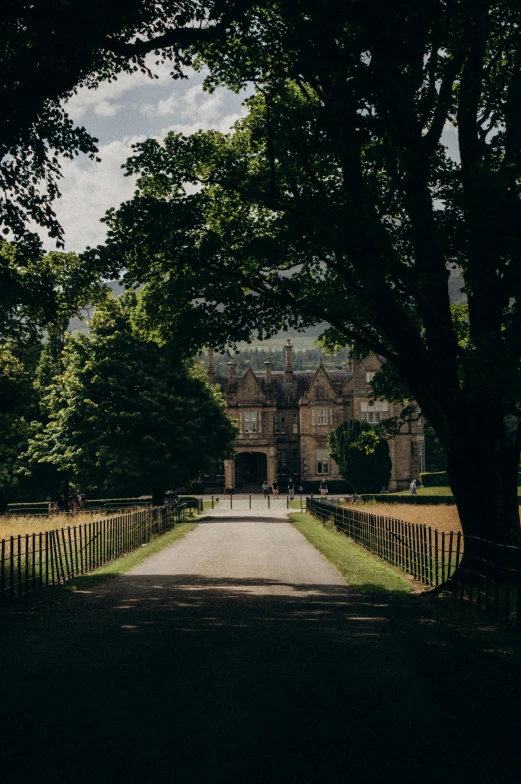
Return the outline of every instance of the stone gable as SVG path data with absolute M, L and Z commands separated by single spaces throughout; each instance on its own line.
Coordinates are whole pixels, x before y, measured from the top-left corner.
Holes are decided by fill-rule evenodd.
M 252 480 L 250 491 L 258 490 L 266 477 L 270 485 L 277 476 L 283 486 L 289 475 L 296 481 L 318 483 L 324 478 L 329 481 L 340 480 L 337 467 L 328 455 L 328 435 L 342 422 L 350 418 L 375 421 L 398 414 L 390 403 L 379 404 L 378 408 L 370 406 L 369 397 L 372 391 L 370 380 L 382 365 L 382 360 L 373 353 L 361 360 L 355 360 L 344 370 L 327 371 L 321 364 L 316 371 L 293 371 L 290 344 L 286 348 L 286 367 L 284 371 L 271 372 L 267 381 L 265 373 L 256 373 L 249 367 L 240 379 L 236 381 L 233 370 L 235 363 L 231 361 L 232 375 L 214 379 L 227 397 L 227 415 L 238 423 L 240 431 L 236 443 L 236 459 L 225 461 L 225 485 L 231 486 Z M 389 490 L 406 488 L 413 477 L 426 468 L 424 460 L 424 438 L 421 422 L 403 425 L 401 432 L 389 442 L 392 470 Z

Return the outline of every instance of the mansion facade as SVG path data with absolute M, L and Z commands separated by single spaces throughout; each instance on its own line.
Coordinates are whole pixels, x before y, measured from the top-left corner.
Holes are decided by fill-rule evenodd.
M 273 372 L 270 359 L 266 358 L 264 374 L 255 372 L 249 367 L 239 379 L 235 375 L 236 362 L 231 358 L 227 365 L 227 377 L 215 377 L 213 352 L 209 350 L 207 370 L 210 381 L 219 385 L 227 400 L 227 415 L 238 424 L 239 433 L 235 443 L 236 458 L 227 460 L 214 478 L 204 481 L 246 492 L 258 492 L 265 479 L 271 485 L 277 477 L 283 492 L 288 478 L 292 477 L 296 486 L 316 483 L 316 488 L 323 479 L 332 484 L 343 480 L 328 452 L 328 436 L 337 426 L 347 419 L 357 419 L 374 423 L 395 415 L 393 404 L 382 401 L 369 405 L 370 382 L 382 363 L 376 355 L 370 354 L 366 359 L 353 361 L 347 370 L 326 371 L 321 364 L 316 371 L 292 371 L 292 347 L 289 340 L 285 350 L 285 371 Z M 389 441 L 392 472 L 389 487 L 390 491 L 408 488 L 411 480 L 424 470 L 424 436 L 420 420 L 403 425 L 399 434 Z

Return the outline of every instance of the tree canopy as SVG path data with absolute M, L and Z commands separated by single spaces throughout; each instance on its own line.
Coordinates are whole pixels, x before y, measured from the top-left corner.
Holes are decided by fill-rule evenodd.
M 374 351 L 384 358 L 409 398 L 416 398 L 447 453 L 450 480 L 465 531 L 508 541 L 520 539 L 516 481 L 521 435 L 519 424 L 521 338 L 520 321 L 521 10 L 514 0 L 433 0 L 420 4 L 396 0 L 383 6 L 357 0 L 348 3 L 281 0 L 253 6 L 239 25 L 231 25 L 226 39 L 200 46 L 201 60 L 210 70 L 209 88 L 221 83 L 236 89 L 251 81 L 257 90 L 247 103 L 248 113 L 228 136 L 212 131 L 187 137 L 171 134 L 161 143 L 152 139 L 137 145 L 126 172 L 140 175 L 136 197 L 107 216 L 110 230 L 107 245 L 94 254 L 124 268 L 129 280 L 147 282 L 150 294 L 149 320 L 156 330 L 195 297 L 216 346 L 224 344 L 226 333 L 246 337 L 255 330 L 263 336 L 288 323 L 295 325 L 325 320 L 331 326 L 324 337 L 330 345 L 352 344 L 361 352 Z M 459 340 L 461 320 L 451 312 L 448 283 L 451 265 L 462 271 L 468 303 L 467 340 Z M 487 476 L 490 503 L 485 511 L 473 489 L 474 478 Z
M 368 452 L 361 446 L 359 441 L 361 434 L 369 432 L 371 428 L 369 423 L 351 419 L 339 425 L 331 434 L 329 438 L 330 456 L 336 461 L 341 475 L 351 487 L 354 493 L 378 493 L 388 486 L 391 475 L 392 465 L 387 441 L 383 438 L 377 439 L 373 449 Z
M 59 195 L 60 157 L 71 158 L 81 153 L 96 158 L 98 141 L 83 127 L 75 127 L 63 104 L 80 86 L 95 89 L 101 82 L 114 80 L 119 73 L 146 72 L 153 78 L 154 74 L 145 62 L 147 53 L 154 53 L 157 62 L 165 60 L 172 62 L 172 76 L 182 76 L 182 68 L 190 62 L 189 47 L 199 42 L 214 40 L 227 28 L 229 17 L 238 19 L 247 3 L 242 0 L 124 0 L 7 0 L 2 9 L 2 25 L 0 33 L 0 64 L 2 71 L 0 94 L 2 113 L 0 121 L 0 224 L 17 239 L 23 238 L 34 247 L 38 244 L 35 235 L 27 236 L 26 225 L 29 219 L 48 230 L 50 236 L 63 244 L 63 232 L 54 213 L 52 203 Z
M 155 503 L 162 504 L 165 490 L 185 485 L 217 461 L 232 454 L 236 429 L 225 413 L 222 395 L 207 382 L 200 369 L 189 365 L 173 344 L 162 346 L 138 336 L 131 322 L 136 296 L 130 292 L 117 299 L 109 299 L 95 310 L 89 335 L 78 334 L 67 338 L 62 357 L 63 371 L 48 383 L 45 402 L 50 420 L 31 441 L 30 450 L 35 461 L 52 464 L 84 490 L 101 489 L 135 494 L 152 492 Z

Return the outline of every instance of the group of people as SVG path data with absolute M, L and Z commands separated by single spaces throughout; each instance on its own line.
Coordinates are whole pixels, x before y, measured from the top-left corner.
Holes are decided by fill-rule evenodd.
M 272 493 L 275 499 L 279 497 L 279 484 L 276 478 L 271 485 L 271 487 L 265 479 L 262 485 L 262 490 L 265 498 Z M 289 477 L 287 484 L 290 501 L 294 498 L 295 492 L 295 487 L 293 479 Z M 327 484 L 322 480 L 319 486 L 320 496 L 326 496 L 328 492 Z M 299 485 L 298 492 L 301 495 L 304 491 L 303 485 Z
M 265 498 L 266 497 L 271 494 L 277 499 L 279 495 L 279 483 L 276 478 L 270 486 L 267 481 L 268 480 L 264 480 L 261 488 Z M 293 479 L 289 477 L 287 485 L 289 498 L 293 500 L 295 493 L 295 487 Z M 298 490 L 299 494 L 303 493 L 303 487 L 299 485 Z

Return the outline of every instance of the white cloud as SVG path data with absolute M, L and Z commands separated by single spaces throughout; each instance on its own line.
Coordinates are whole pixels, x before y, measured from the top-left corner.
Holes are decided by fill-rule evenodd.
M 158 86 L 166 84 L 172 80 L 170 74 L 172 67 L 169 63 L 155 65 L 154 56 L 150 54 L 145 63 L 158 78 L 153 80 L 145 73 L 138 72 L 130 74 L 124 73 L 113 81 L 102 82 L 95 90 L 84 87 L 79 88 L 76 94 L 64 105 L 75 123 L 92 110 L 104 117 L 108 115 L 96 110 L 100 104 L 109 104 L 115 99 L 119 98 L 125 93 L 145 85 L 150 86 Z
M 102 101 L 94 106 L 94 111 L 96 115 L 104 117 L 108 116 L 112 116 L 116 115 L 123 105 L 121 104 L 113 104 L 106 100 L 102 100 Z
M 124 177 L 121 166 L 132 153 L 131 146 L 135 142 L 145 140 L 145 136 L 131 136 L 100 146 L 99 151 L 100 163 L 89 161 L 86 165 L 84 160 L 78 159 L 62 162 L 62 169 L 64 176 L 60 188 L 63 197 L 55 204 L 58 219 L 65 230 L 66 250 L 82 250 L 88 245 L 92 246 L 103 242 L 106 234 L 106 226 L 99 221 L 110 207 L 117 207 L 124 201 L 132 197 L 135 184 L 135 177 Z M 49 248 L 54 247 L 53 243 L 47 240 L 45 244 Z
M 181 120 L 191 119 L 193 121 L 199 117 L 206 124 L 211 120 L 222 115 L 224 90 L 217 90 L 212 94 L 204 92 L 200 85 L 194 85 L 181 96 L 178 91 L 173 91 L 167 99 L 161 100 L 154 105 L 144 104 L 141 108 L 142 113 L 149 117 L 163 117 L 174 115 Z
M 142 105 L 141 110 L 147 117 L 162 118 L 172 117 L 173 122 L 161 130 L 159 136 L 164 137 L 168 131 L 174 131 L 188 135 L 197 131 L 213 129 L 226 133 L 235 122 L 246 114 L 246 110 L 243 106 L 239 112 L 235 111 L 229 112 L 230 108 L 237 109 L 237 98 L 232 107 L 226 105 L 230 95 L 225 89 L 219 89 L 211 94 L 204 92 L 202 86 L 198 84 L 188 89 L 184 94 L 174 91 L 167 99 L 161 100 L 154 105 L 148 104 Z
M 65 231 L 66 249 L 81 251 L 88 245 L 92 246 L 104 242 L 106 227 L 99 222 L 107 210 L 132 197 L 136 178 L 124 177 L 121 166 L 132 153 L 131 144 L 149 137 L 161 140 L 171 131 L 188 135 L 200 130 L 215 129 L 227 133 L 233 123 L 245 114 L 245 109 L 239 105 L 242 99 L 221 88 L 211 94 L 204 92 L 201 85 L 204 75 L 190 72 L 191 81 L 172 81 L 169 75 L 171 67 L 167 65 L 152 68 L 160 78 L 152 81 L 144 73 L 124 74 L 113 82 L 104 83 L 96 90 L 81 89 L 69 102 L 67 107 L 74 121 L 88 114 L 95 125 L 96 135 L 101 137 L 98 154 L 102 163 L 87 160 L 81 156 L 72 160 L 62 160 L 63 178 L 60 183 L 61 199 L 54 205 L 59 220 Z M 103 132 L 105 118 L 111 136 L 115 132 L 120 138 L 110 141 Z M 45 245 L 49 248 L 54 247 L 54 242 L 44 238 Z M 143 90 L 150 101 L 143 105 Z M 157 93 L 153 90 L 157 84 L 161 88 Z M 136 96 L 130 93 L 137 88 Z M 117 120 L 111 119 L 120 113 Z

